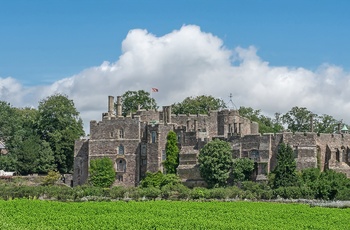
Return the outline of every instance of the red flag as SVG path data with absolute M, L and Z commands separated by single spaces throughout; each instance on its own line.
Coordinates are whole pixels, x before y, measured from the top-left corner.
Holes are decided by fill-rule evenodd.
M 158 88 L 152 88 L 152 92 L 158 92 Z

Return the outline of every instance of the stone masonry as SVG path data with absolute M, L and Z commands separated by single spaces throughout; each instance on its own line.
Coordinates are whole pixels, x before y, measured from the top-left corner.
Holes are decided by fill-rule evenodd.
M 184 184 L 191 186 L 201 186 L 205 184 L 199 173 L 198 156 L 200 149 L 207 143 L 215 138 L 227 141 L 232 147 L 232 154 L 234 158 L 247 157 L 255 161 L 255 167 L 253 175 L 255 180 L 267 180 L 267 174 L 273 170 L 276 165 L 276 158 L 278 147 L 281 142 L 290 144 L 294 150 L 298 170 L 313 167 L 317 167 L 322 170 L 329 169 L 344 173 L 350 178 L 350 134 L 339 132 L 334 134 L 296 133 L 259 134 L 258 124 L 240 116 L 237 110 L 210 111 L 208 115 L 175 115 L 171 113 L 171 106 L 164 106 L 162 111 L 152 111 L 140 110 L 129 116 L 122 116 L 121 96 L 117 96 L 117 106 L 116 113 L 114 113 L 114 97 L 109 96 L 108 103 L 108 112 L 102 114 L 102 121 L 90 121 L 90 137 L 75 141 L 75 150 L 73 184 L 75 186 L 85 184 L 88 179 L 88 171 L 90 160 L 105 157 L 110 158 L 114 163 L 116 175 L 114 185 L 125 186 L 137 186 L 142 178 L 149 172 L 163 171 L 162 163 L 165 159 L 165 149 L 167 133 L 172 130 L 177 134 L 180 151 L 180 164 L 177 171 Z

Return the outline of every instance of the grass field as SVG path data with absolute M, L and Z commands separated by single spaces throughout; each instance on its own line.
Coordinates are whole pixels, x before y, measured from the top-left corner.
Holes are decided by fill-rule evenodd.
M 20 200 L 0 201 L 0 229 L 37 229 L 161 229 L 349 229 L 350 209 L 337 209 L 314 207 L 302 204 L 290 204 L 255 202 L 201 202 L 175 201 L 119 202 L 66 202 L 31 200 Z

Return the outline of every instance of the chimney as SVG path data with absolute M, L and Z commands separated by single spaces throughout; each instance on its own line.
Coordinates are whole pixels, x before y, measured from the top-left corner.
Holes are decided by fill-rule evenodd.
M 109 115 L 113 115 L 114 101 L 114 97 L 112 96 L 108 96 L 108 113 Z
M 117 110 L 116 108 L 117 112 L 117 117 L 121 117 L 122 115 L 122 102 L 121 101 L 122 97 L 121 96 L 117 96 Z

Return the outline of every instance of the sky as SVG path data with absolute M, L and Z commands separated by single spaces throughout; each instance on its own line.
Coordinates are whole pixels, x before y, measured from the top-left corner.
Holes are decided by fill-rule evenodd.
M 160 91 L 152 94 L 159 106 L 180 102 L 187 96 L 210 95 L 228 102 L 230 93 L 235 105 L 259 109 L 271 117 L 275 112 L 286 113 L 294 106 L 305 107 L 317 114 L 327 114 L 350 123 L 350 66 L 349 62 L 350 40 L 350 1 L 312 0 L 223 0 L 219 1 L 189 0 L 166 1 L 162 0 L 87 0 L 83 1 L 59 0 L 0 0 L 0 100 L 9 102 L 14 107 L 37 107 L 40 100 L 57 93 L 65 94 L 72 99 L 84 122 L 84 130 L 89 133 L 89 120 L 101 120 L 101 114 L 107 111 L 107 97 L 120 95 L 129 90 L 149 90 L 154 87 Z

